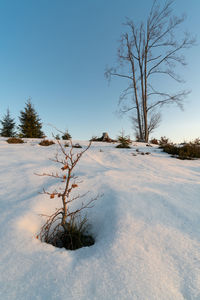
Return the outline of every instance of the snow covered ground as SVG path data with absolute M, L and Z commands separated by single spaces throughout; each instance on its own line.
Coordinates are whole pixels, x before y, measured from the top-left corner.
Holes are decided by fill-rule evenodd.
M 37 177 L 34 173 L 50 172 L 56 170 L 57 166 L 47 158 L 53 158 L 58 146 L 40 147 L 37 141 L 28 140 L 26 144 L 10 145 L 1 138 L 0 145 L 0 299 L 35 300 L 35 299 L 120 300 L 124 299 L 128 300 L 141 299 L 148 300 L 159 299 L 200 299 L 200 160 L 188 161 L 182 161 L 171 157 L 155 147 L 147 147 L 143 144 L 138 144 L 130 149 L 116 149 L 113 144 L 99 143 L 93 143 L 90 149 L 86 152 L 77 166 L 76 173 L 84 181 L 80 186 L 80 192 L 91 191 L 91 196 L 104 193 L 102 197 L 97 200 L 94 207 L 88 211 L 88 218 L 91 225 L 91 229 L 96 241 L 92 247 L 87 247 L 72 251 L 55 248 L 36 239 L 36 235 L 44 220 L 39 214 L 53 212 L 55 208 L 59 206 L 58 199 L 50 199 L 43 195 L 39 194 L 43 187 L 50 189 L 55 187 L 55 180 L 47 177 Z M 146 152 L 151 152 L 151 155 L 141 155 L 136 152 L 136 148 Z M 87 142 L 80 142 L 85 147 Z M 138 154 L 133 157 L 132 153 Z

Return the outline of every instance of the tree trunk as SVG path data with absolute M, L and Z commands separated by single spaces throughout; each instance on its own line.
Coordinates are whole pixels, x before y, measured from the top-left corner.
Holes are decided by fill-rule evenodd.
M 149 135 L 148 127 L 147 104 L 147 65 L 148 49 L 149 34 L 148 27 L 147 30 L 147 42 L 145 48 L 145 52 L 144 69 L 144 100 L 144 120 L 145 136 L 145 142 L 148 143 Z

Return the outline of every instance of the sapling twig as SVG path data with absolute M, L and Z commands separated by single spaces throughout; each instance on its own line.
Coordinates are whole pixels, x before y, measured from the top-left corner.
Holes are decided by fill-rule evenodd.
M 69 207 L 72 202 L 76 200 L 84 197 L 87 193 L 81 195 L 71 196 L 71 194 L 79 185 L 82 182 L 77 180 L 78 177 L 72 173 L 77 164 L 80 160 L 82 156 L 91 146 L 91 141 L 85 149 L 78 153 L 73 153 L 73 145 L 71 139 L 70 142 L 71 148 L 67 151 L 63 146 L 59 140 L 57 140 L 61 154 L 62 154 L 62 158 L 59 157 L 58 153 L 56 154 L 54 159 L 51 160 L 61 165 L 59 172 L 37 174 L 35 175 L 42 176 L 46 176 L 61 180 L 63 187 L 59 187 L 59 190 L 55 189 L 52 191 L 46 191 L 45 189 L 40 193 L 47 195 L 52 199 L 56 197 L 61 198 L 62 207 L 58 209 L 51 215 L 47 216 L 47 220 L 41 229 L 37 237 L 42 241 L 55 245 L 57 239 L 61 233 L 69 234 L 70 222 L 74 222 L 75 218 L 79 215 L 82 210 L 93 207 L 94 202 L 98 197 L 93 198 L 85 203 L 84 202 L 75 210 L 70 211 Z M 82 220 L 84 221 L 80 225 L 80 229 L 81 231 L 86 220 Z M 70 234 L 70 242 L 72 245 L 72 238 Z

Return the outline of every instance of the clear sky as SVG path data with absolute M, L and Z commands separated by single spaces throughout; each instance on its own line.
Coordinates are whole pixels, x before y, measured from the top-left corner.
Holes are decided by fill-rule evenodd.
M 0 0 L 0 119 L 6 112 L 8 107 L 17 124 L 20 110 L 24 109 L 26 99 L 31 97 L 35 108 L 43 122 L 43 129 L 47 135 L 51 136 L 52 129 L 48 124 L 52 124 L 61 130 L 68 129 L 74 139 L 89 139 L 93 135 L 100 136 L 105 130 L 113 139 L 117 136 L 122 128 L 134 138 L 132 126 L 128 115 L 120 119 L 116 112 L 118 108 L 118 99 L 121 91 L 127 83 L 123 80 L 113 79 L 109 85 L 104 76 L 105 66 L 112 66 L 116 59 L 116 53 L 121 33 L 123 34 L 125 17 L 129 17 L 136 22 L 143 20 L 147 14 L 152 2 L 148 0 L 76 0 L 72 1 L 66 0 Z M 183 31 L 187 30 L 197 37 L 197 46 L 184 52 L 188 63 L 184 69 L 180 69 L 181 75 L 186 81 L 185 85 L 177 86 L 177 90 L 184 89 L 193 90 L 185 102 L 185 108 L 183 112 L 174 106 L 163 109 L 162 123 L 152 136 L 158 137 L 165 135 L 175 141 L 189 140 L 200 136 L 200 99 L 199 94 L 200 72 L 200 0 L 176 0 L 174 6 L 174 13 L 178 15 L 187 14 L 187 18 L 182 27 Z M 165 85 L 169 84 L 169 90 L 171 84 L 165 81 Z

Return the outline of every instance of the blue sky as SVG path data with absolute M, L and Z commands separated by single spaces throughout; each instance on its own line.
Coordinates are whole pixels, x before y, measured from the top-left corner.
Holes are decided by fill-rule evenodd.
M 111 137 L 115 138 L 123 128 L 126 134 L 134 135 L 129 115 L 120 118 L 116 112 L 118 108 L 118 100 L 121 90 L 126 86 L 126 82 L 120 79 L 113 79 L 109 85 L 104 76 L 105 67 L 115 64 L 118 41 L 124 30 L 123 23 L 128 16 L 136 22 L 143 20 L 147 14 L 152 2 L 145 0 L 78 0 L 74 1 L 62 0 L 0 0 L 0 119 L 4 115 L 8 106 L 12 115 L 18 124 L 19 111 L 24 109 L 25 101 L 30 97 L 43 122 L 43 129 L 49 137 L 54 130 L 47 124 L 52 124 L 61 130 L 68 129 L 74 139 L 89 139 L 93 135 L 101 136 L 102 132 L 107 131 Z M 174 6 L 175 15 L 187 14 L 187 18 L 182 27 L 182 31 L 189 30 L 197 39 L 197 46 L 184 52 L 188 65 L 183 69 L 178 70 L 186 82 L 183 86 L 177 86 L 177 90 L 184 89 L 193 90 L 185 102 L 184 111 L 180 111 L 177 107 L 173 106 L 163 109 L 162 123 L 152 136 L 158 137 L 165 135 L 176 141 L 189 140 L 200 136 L 200 121 L 199 114 L 200 110 L 199 87 L 200 61 L 200 19 L 200 0 L 176 0 Z M 171 86 L 171 82 L 165 81 L 165 85 Z

